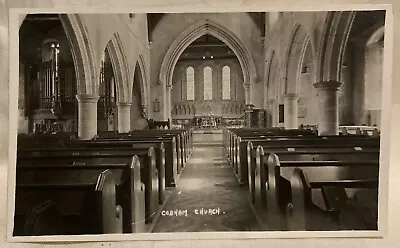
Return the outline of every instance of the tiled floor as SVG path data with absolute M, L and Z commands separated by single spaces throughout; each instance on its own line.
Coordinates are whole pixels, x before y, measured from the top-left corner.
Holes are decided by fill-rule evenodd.
M 164 209 L 155 227 L 153 232 L 190 232 L 213 231 L 257 231 L 261 229 L 250 207 L 246 188 L 240 187 L 236 180 L 231 167 L 227 161 L 222 146 L 212 146 L 205 144 L 198 144 L 194 146 L 194 151 L 183 172 L 177 184 L 176 190 Z

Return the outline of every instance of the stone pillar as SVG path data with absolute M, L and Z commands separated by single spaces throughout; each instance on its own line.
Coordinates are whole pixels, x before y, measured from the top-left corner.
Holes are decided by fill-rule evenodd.
M 94 95 L 78 95 L 76 96 L 78 103 L 78 138 L 84 140 L 88 140 L 93 138 L 97 133 L 97 103 L 100 96 Z
M 142 104 L 141 106 L 142 108 L 142 112 L 141 114 L 143 118 L 147 119 L 151 118 L 149 115 L 150 111 L 148 111 L 148 106 L 146 104 Z
M 131 106 L 132 104 L 128 102 L 119 102 L 117 103 L 118 109 L 118 132 L 121 133 L 126 133 L 130 131 L 130 122 Z
M 167 85 L 166 88 L 166 93 L 167 101 L 166 99 L 167 108 L 166 106 L 167 112 L 166 118 L 169 120 L 170 127 L 172 123 L 171 116 L 172 103 L 171 99 L 172 89 L 173 86 L 171 85 Z
M 284 100 L 284 128 L 287 129 L 297 129 L 298 127 L 298 96 L 295 94 L 286 94 Z
M 338 135 L 339 127 L 339 117 L 338 94 L 338 89 L 342 86 L 342 82 L 332 81 L 326 81 L 322 82 L 319 82 L 312 85 L 317 89 L 318 93 L 318 131 L 319 135 Z
M 244 85 L 245 95 L 245 103 L 246 105 L 251 104 L 251 95 L 250 88 L 250 84 L 244 84 L 243 87 Z

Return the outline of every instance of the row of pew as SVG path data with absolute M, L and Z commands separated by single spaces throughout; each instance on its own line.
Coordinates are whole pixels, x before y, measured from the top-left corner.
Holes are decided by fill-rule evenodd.
M 42 134 L 19 135 L 17 146 L 16 179 L 15 209 L 14 224 L 14 236 L 65 235 L 120 233 L 137 233 L 150 232 L 156 217 L 166 200 L 166 188 L 175 187 L 181 173 L 193 149 L 193 129 L 183 129 L 181 130 L 140 130 L 127 133 L 116 133 L 112 132 L 102 133 L 90 140 L 81 140 L 71 139 L 69 134 L 46 135 Z
M 379 136 L 362 134 L 322 136 L 318 136 L 317 131 L 302 129 L 286 130 L 279 128 L 243 128 L 239 129 L 223 129 L 223 144 L 229 160 L 240 184 L 247 187 L 251 203 L 268 230 L 304 230 L 308 231 L 339 230 L 377 230 L 377 209 L 380 145 Z M 349 214 L 350 210 L 360 215 Z

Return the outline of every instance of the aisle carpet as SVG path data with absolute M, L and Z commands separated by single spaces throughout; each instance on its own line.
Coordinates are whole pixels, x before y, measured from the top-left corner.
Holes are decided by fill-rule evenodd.
M 257 220 L 250 207 L 247 190 L 245 187 L 240 187 L 234 175 L 232 168 L 228 163 L 222 147 L 218 146 L 195 145 L 193 153 L 186 166 L 169 201 L 166 205 L 163 212 L 155 226 L 153 232 L 193 232 L 236 231 L 259 231 L 261 228 Z

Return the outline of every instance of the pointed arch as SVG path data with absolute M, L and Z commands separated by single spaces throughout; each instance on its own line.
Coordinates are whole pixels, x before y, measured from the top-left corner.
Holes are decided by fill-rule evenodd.
M 142 54 L 139 54 L 133 74 L 135 78 L 135 74 L 136 75 L 140 77 L 139 78 L 138 80 L 140 83 L 141 103 L 143 110 L 146 114 L 150 112 L 148 112 L 149 103 L 148 105 L 149 98 L 148 85 L 148 81 L 146 65 L 145 60 Z M 128 92 L 132 92 L 133 88 L 133 84 L 131 84 L 131 86 Z M 135 81 L 134 77 L 133 81 Z
M 328 81 L 341 81 L 341 75 L 343 58 L 351 28 L 353 22 L 355 17 L 356 11 L 334 11 L 332 12 L 328 12 L 324 25 L 321 37 L 320 46 L 317 58 L 317 82 Z
M 130 102 L 129 97 L 128 83 L 129 79 L 129 68 L 120 37 L 118 33 L 114 33 L 113 37 L 108 43 L 106 47 L 109 53 L 114 72 L 114 76 L 116 81 L 117 93 L 117 102 Z
M 60 19 L 66 34 L 71 46 L 71 51 L 74 63 L 75 70 L 77 83 L 77 95 L 98 95 L 98 83 L 99 69 L 95 66 L 95 62 L 93 49 L 89 38 L 88 31 L 81 17 L 77 14 L 60 14 Z
M 309 40 L 309 36 L 304 28 L 299 24 L 295 24 L 290 39 L 285 59 L 284 70 L 284 84 L 285 93 L 294 93 L 294 94 L 298 93 L 298 85 L 297 80 L 299 72 L 301 67 L 302 53 L 304 49 L 304 44 Z
M 257 81 L 256 68 L 252 57 L 250 53 L 242 43 L 239 38 L 226 28 L 209 20 L 203 20 L 189 27 L 179 35 L 171 45 L 163 59 L 160 71 L 160 82 L 165 86 L 172 86 L 172 75 L 177 61 L 185 49 L 193 42 L 200 37 L 206 34 L 212 35 L 220 40 L 230 47 L 237 57 L 241 66 L 244 79 L 244 84 L 250 85 Z

